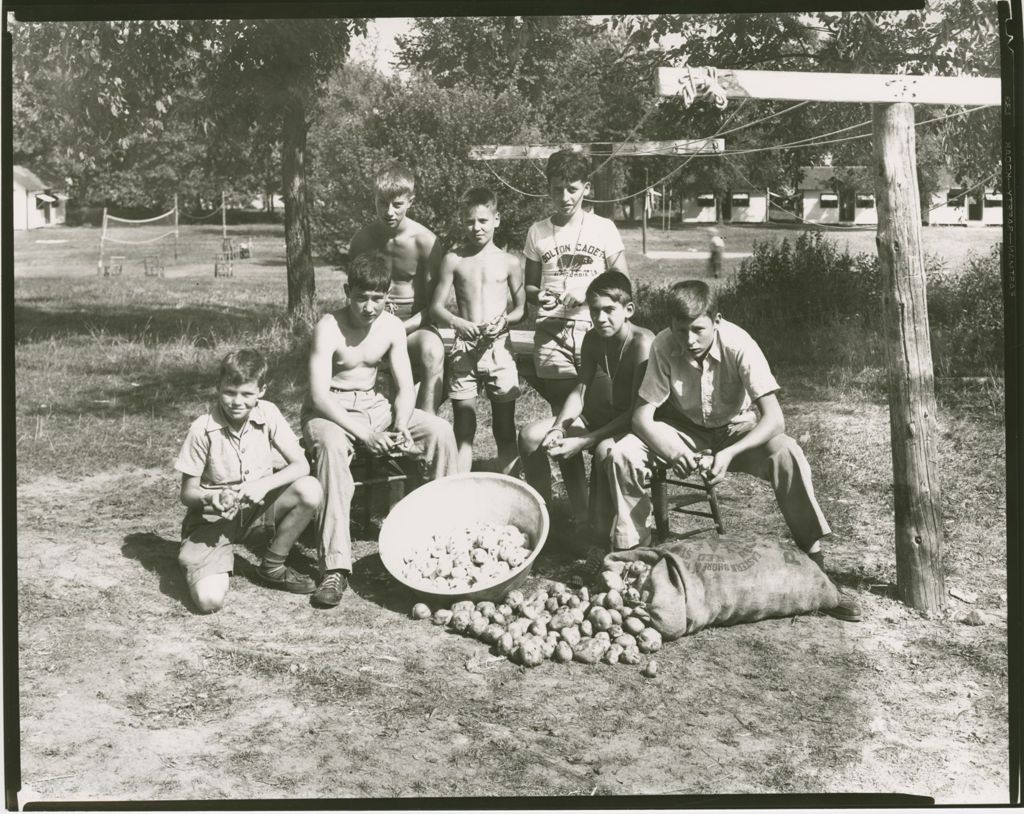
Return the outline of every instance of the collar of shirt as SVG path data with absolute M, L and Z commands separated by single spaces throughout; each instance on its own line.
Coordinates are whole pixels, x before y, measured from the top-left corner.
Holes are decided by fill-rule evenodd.
M 696 368 L 703 368 L 703 361 L 709 358 L 718 363 L 722 362 L 723 354 L 720 333 L 716 325 L 713 341 L 707 353 L 703 359 L 699 360 L 690 353 L 688 349 L 678 338 L 674 332 L 672 334 L 675 349 L 674 353 L 683 359 L 690 366 Z
M 207 433 L 215 432 L 222 429 L 227 429 L 231 434 L 235 432 L 225 416 L 219 403 L 215 403 L 209 413 L 206 428 Z M 246 423 L 260 426 L 264 426 L 267 422 L 261 403 L 258 401 L 246 419 Z M 244 432 L 244 424 L 242 430 Z M 242 434 L 240 430 L 238 434 Z

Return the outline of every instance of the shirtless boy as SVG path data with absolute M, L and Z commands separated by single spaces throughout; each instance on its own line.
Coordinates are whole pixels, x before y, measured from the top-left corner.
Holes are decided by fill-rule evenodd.
M 459 451 L 459 468 L 463 473 L 471 470 L 476 422 L 475 401 L 479 385 L 484 386 L 492 408 L 492 428 L 497 447 L 499 468 L 503 470 L 516 459 L 515 401 L 519 394 L 518 371 L 507 326 L 523 319 L 525 308 L 523 271 L 517 258 L 496 246 L 493 241 L 494 232 L 500 221 L 495 193 L 484 187 L 474 187 L 464 195 L 461 202 L 463 244 L 443 258 L 430 313 L 436 323 L 453 327 L 457 335 L 450 356 L 447 390 L 453 406 L 455 436 Z M 454 285 L 458 315 L 451 313 L 446 307 L 449 294 Z
M 351 263 L 345 288 L 349 301 L 341 310 L 324 315 L 315 326 L 309 360 L 309 393 L 301 416 L 304 439 L 316 454 L 316 475 L 325 493 L 317 519 L 321 582 L 312 596 L 315 603 L 329 608 L 339 604 L 352 566 L 350 506 L 355 487 L 349 466 L 356 443 L 365 446 L 374 455 L 400 455 L 416 458 L 431 480 L 456 472 L 456 446 L 451 426 L 441 418 L 414 408 L 414 390 L 403 322 L 385 310 L 390 273 L 387 257 L 380 251 L 360 255 Z M 379 365 L 389 363 L 396 387 L 393 403 L 374 389 Z
M 418 409 L 435 415 L 444 395 L 442 385 L 445 351 L 440 336 L 430 323 L 428 311 L 441 257 L 441 247 L 434 233 L 406 215 L 415 198 L 415 183 L 413 171 L 394 161 L 382 169 L 375 178 L 375 206 L 377 218 L 357 232 L 350 244 L 349 255 L 353 258 L 370 251 L 381 251 L 386 260 L 391 282 L 387 292 L 387 310 L 403 322 L 415 382 L 420 386 L 415 402 Z

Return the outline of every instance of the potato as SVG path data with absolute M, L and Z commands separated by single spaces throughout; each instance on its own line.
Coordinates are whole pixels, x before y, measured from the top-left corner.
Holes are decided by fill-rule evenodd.
M 623 620 L 622 627 L 624 632 L 635 636 L 645 629 L 646 626 L 641 618 L 637 615 L 633 615 Z
M 500 654 L 507 657 L 511 655 L 515 647 L 515 645 L 512 634 L 505 632 L 498 638 L 496 643 L 498 651 Z
M 521 642 L 516 651 L 516 657 L 517 661 L 527 667 L 533 667 L 538 665 L 545 660 L 543 653 L 543 645 L 542 641 L 534 637 L 526 637 Z
M 488 644 L 494 644 L 506 633 L 502 626 L 491 623 L 486 628 L 481 635 L 481 640 Z
M 479 616 L 472 619 L 467 632 L 475 638 L 480 638 L 490 625 L 486 617 Z
M 546 637 L 548 631 L 545 623 L 539 620 L 535 620 L 528 629 L 528 633 L 541 637 Z
M 602 657 L 602 661 L 610 665 L 614 665 L 619 663 L 624 648 L 615 644 L 611 644 Z
M 624 648 L 632 647 L 633 648 L 637 648 L 637 643 L 635 637 L 629 634 L 624 633 L 612 639 L 614 644 L 617 644 Z
M 549 659 L 552 657 L 557 646 L 557 643 L 546 638 L 542 640 L 541 649 L 544 659 Z
M 553 614 L 558 611 L 560 606 L 557 598 L 551 596 L 544 604 L 545 609 L 549 612 Z
M 527 603 L 521 605 L 518 609 L 521 616 L 530 620 L 534 620 L 538 617 L 540 612 L 535 605 Z
M 510 608 L 515 609 L 522 605 L 525 599 L 523 593 L 517 589 L 509 592 L 505 598 L 505 602 Z
M 607 631 L 613 624 L 612 619 L 608 611 L 603 608 L 596 608 L 594 612 L 591 614 L 590 619 L 595 631 Z
M 646 625 L 650 625 L 650 614 L 643 606 L 639 605 L 634 608 L 632 616 L 641 620 Z
M 482 600 L 475 605 L 475 610 L 484 616 L 488 616 L 496 610 L 496 606 L 493 602 Z
M 610 616 L 612 620 L 613 625 L 622 625 L 623 617 L 620 611 L 615 609 L 608 610 Z
M 571 608 L 578 608 L 582 603 L 581 597 L 576 595 L 572 595 L 566 600 L 566 604 Z
M 610 590 L 603 596 L 603 604 L 606 609 L 613 610 L 621 609 L 623 605 L 622 597 L 619 591 L 615 590 Z
M 579 624 L 583 622 L 585 618 L 585 614 L 582 607 L 576 607 L 570 609 L 571 616 L 574 624 Z
M 604 607 L 604 601 L 606 594 L 605 592 L 601 592 L 596 594 L 592 597 L 590 601 L 592 606 Z
M 614 590 L 618 592 L 622 591 L 624 587 L 624 582 L 619 574 L 609 570 L 607 570 L 601 573 L 601 582 L 608 591 Z
M 583 638 L 573 649 L 573 656 L 575 660 L 588 664 L 594 664 L 599 661 L 606 649 L 602 643 L 591 638 Z
M 640 599 L 641 595 L 639 589 L 635 587 L 629 586 L 624 590 L 623 595 L 624 602 L 630 604 L 636 604 Z
M 503 616 L 507 619 L 511 619 L 514 614 L 512 609 L 507 603 L 502 603 L 497 606 L 496 610 Z
M 412 619 L 422 620 L 430 618 L 432 614 L 430 608 L 424 603 L 416 603 L 412 608 L 411 613 Z
M 639 650 L 635 645 L 631 647 L 625 647 L 620 657 L 620 662 L 626 664 L 638 664 L 642 658 Z
M 650 659 L 642 669 L 641 672 L 645 677 L 652 678 L 656 676 L 658 671 L 658 662 L 654 659 Z
M 538 589 L 531 594 L 527 599 L 528 602 L 535 605 L 543 605 L 549 598 L 549 593 L 542 589 Z
M 475 604 L 469 600 L 464 600 L 457 602 L 450 607 L 454 614 L 462 611 L 466 611 L 471 614 L 475 611 Z
M 549 628 L 556 631 L 575 624 L 573 613 L 568 609 L 560 609 L 554 613 L 548 625 Z
M 437 625 L 446 625 L 450 620 L 453 614 L 451 610 L 442 608 L 434 612 L 433 617 L 433 623 Z
M 588 588 L 585 586 L 580 588 L 578 594 L 581 601 L 585 603 L 590 601 L 590 596 Z
M 608 629 L 608 634 L 612 640 L 623 634 L 623 628 L 618 624 L 612 624 Z
M 569 606 L 571 600 L 576 596 L 569 591 L 564 590 L 557 595 L 558 604 L 561 607 Z
M 633 613 L 633 608 L 626 603 L 619 613 L 622 619 L 630 617 Z
M 558 663 L 566 663 L 573 660 L 573 650 L 569 643 L 565 641 L 560 641 L 556 646 L 551 658 Z
M 556 596 L 567 591 L 567 586 L 563 583 L 556 581 L 550 584 L 547 589 L 549 596 Z
M 578 627 L 581 634 L 584 638 L 590 637 L 593 635 L 594 631 L 592 623 L 588 620 L 581 622 Z
M 466 632 L 470 625 L 472 618 L 468 612 L 464 610 L 460 610 L 453 613 L 452 617 L 449 622 L 450 627 L 457 632 L 462 633 Z
M 606 631 L 599 631 L 594 633 L 593 638 L 598 641 L 601 641 L 608 645 L 612 644 L 611 643 L 611 639 Z
M 574 646 L 579 643 L 582 638 L 580 630 L 577 626 L 572 626 L 563 628 L 558 632 L 561 639 L 571 646 Z
M 489 615 L 489 619 L 491 623 L 500 625 L 503 627 L 508 624 L 508 619 L 497 611 L 495 611 Z
M 641 652 L 646 653 L 653 653 L 660 649 L 662 645 L 662 639 L 660 633 L 653 628 L 645 628 L 637 637 L 638 646 Z

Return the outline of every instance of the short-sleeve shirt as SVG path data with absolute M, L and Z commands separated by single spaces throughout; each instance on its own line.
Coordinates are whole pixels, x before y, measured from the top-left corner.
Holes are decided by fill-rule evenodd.
M 232 429 L 218 404 L 212 405 L 209 412 L 193 420 L 174 466 L 182 474 L 201 477 L 201 485 L 208 487 L 231 485 L 264 477 L 273 473 L 275 461 L 274 447 L 290 442 L 297 444 L 298 438 L 277 406 L 270 402 L 261 400 L 254 406 L 241 430 L 237 432 Z
M 174 466 L 176 470 L 185 475 L 200 477 L 201 486 L 210 487 L 235 485 L 245 481 L 257 480 L 273 473 L 275 461 L 274 447 L 290 442 L 297 444 L 298 438 L 277 406 L 270 402 L 261 400 L 254 406 L 241 430 L 237 432 L 232 429 L 218 404 L 214 404 L 207 413 L 194 420 L 190 427 Z M 207 513 L 202 516 L 213 521 L 220 518 L 216 513 Z M 200 509 L 189 509 L 189 514 L 200 514 Z
M 668 328 L 662 331 L 653 339 L 647 370 L 638 395 L 645 401 L 656 406 L 666 405 L 678 415 L 695 425 L 716 428 L 733 423 L 757 419 L 751 403 L 760 397 L 778 391 L 779 387 L 759 346 L 747 332 L 735 324 L 720 320 L 712 344 L 703 360 L 697 360 Z
M 613 221 L 590 212 L 583 212 L 580 223 L 561 227 L 554 224 L 550 218 L 533 223 L 528 231 L 523 253 L 527 259 L 541 264 L 541 288 L 556 291 L 567 291 L 583 302 L 587 287 L 594 278 L 607 269 L 607 259 L 613 258 L 624 250 L 622 239 Z M 548 309 L 541 308 L 537 317 L 537 322 L 549 318 L 572 319 L 589 323 L 591 318 L 585 302 L 580 307 L 570 309 L 558 304 Z

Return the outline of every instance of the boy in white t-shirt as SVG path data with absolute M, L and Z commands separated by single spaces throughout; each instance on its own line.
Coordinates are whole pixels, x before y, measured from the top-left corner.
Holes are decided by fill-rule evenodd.
M 591 193 L 589 161 L 581 152 L 562 150 L 551 154 L 546 165 L 548 193 L 555 210 L 549 218 L 534 223 L 528 231 L 524 249 L 526 259 L 525 276 L 527 301 L 538 306 L 534 340 L 534 362 L 541 393 L 557 416 L 568 394 L 576 387 L 580 369 L 582 341 L 592 324 L 586 301 L 586 290 L 591 281 L 604 271 L 613 270 L 628 274 L 622 241 L 614 221 L 583 210 L 584 198 Z

